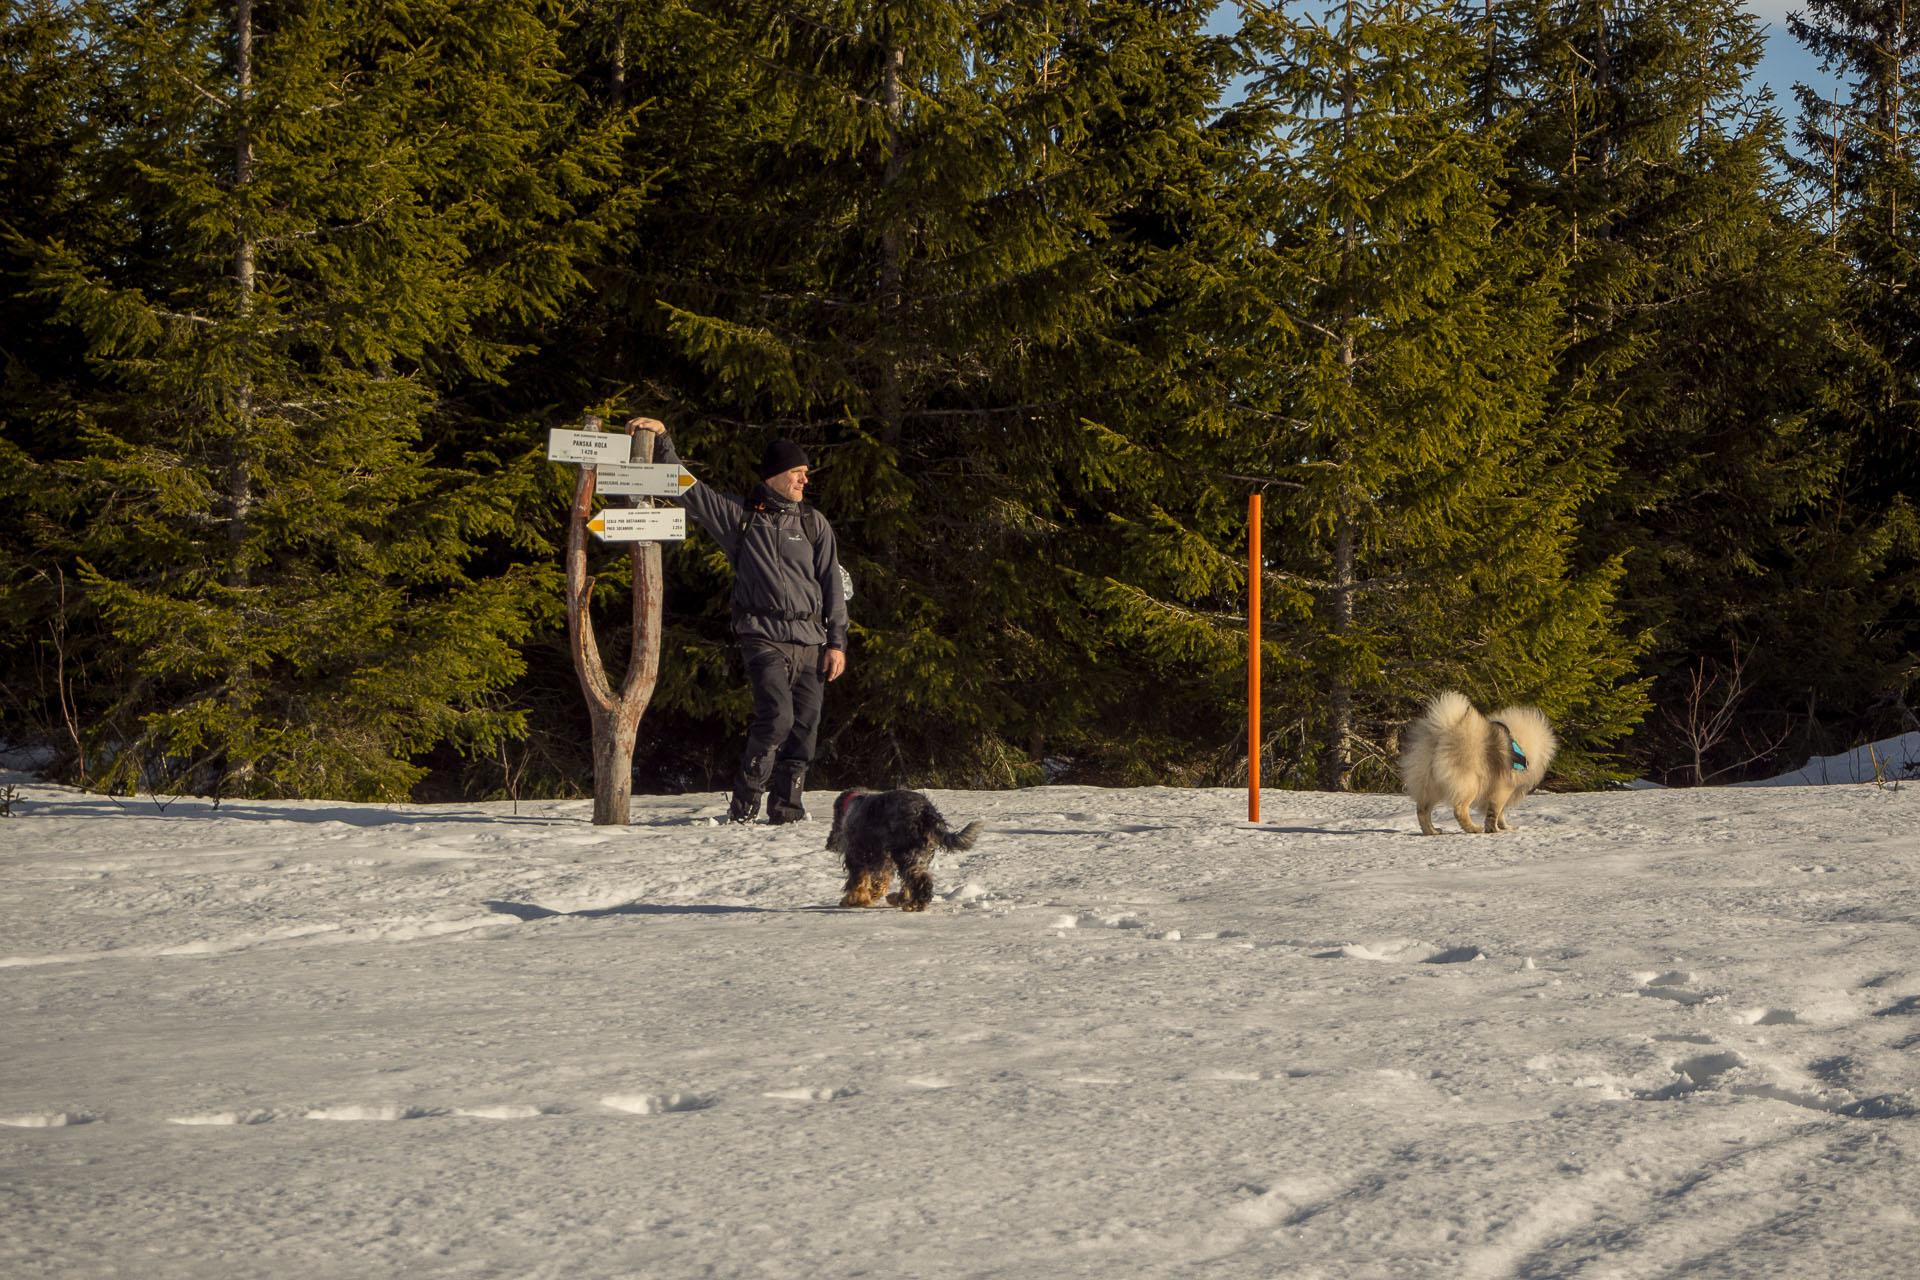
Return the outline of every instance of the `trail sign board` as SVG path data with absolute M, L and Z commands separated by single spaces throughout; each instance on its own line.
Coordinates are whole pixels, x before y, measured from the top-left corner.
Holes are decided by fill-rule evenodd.
M 587 523 L 586 528 L 604 541 L 683 541 L 686 535 L 685 512 L 677 508 L 606 508 L 596 513 Z
M 594 465 L 600 463 L 626 463 L 629 457 L 632 445 L 632 438 L 626 434 L 560 429 L 550 429 L 547 458 L 554 461 Z
M 605 462 L 596 467 L 596 489 L 600 494 L 669 497 L 676 496 L 696 482 L 695 478 L 675 464 L 625 463 Z

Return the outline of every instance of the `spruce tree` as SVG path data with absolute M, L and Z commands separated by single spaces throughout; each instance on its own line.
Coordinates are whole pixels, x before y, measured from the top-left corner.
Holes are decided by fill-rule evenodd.
M 1270 677 L 1285 775 L 1337 790 L 1389 780 L 1393 727 L 1435 690 L 1459 687 L 1481 702 L 1538 702 L 1586 749 L 1601 746 L 1638 717 L 1640 691 L 1626 679 L 1633 645 L 1615 631 L 1611 602 L 1618 565 L 1574 568 L 1575 510 L 1606 478 L 1605 438 L 1578 402 L 1551 396 L 1554 361 L 1562 346 L 1559 255 L 1542 217 L 1502 209 L 1503 141 L 1474 97 L 1478 49 L 1472 6 L 1347 0 L 1317 19 L 1272 6 L 1249 6 L 1245 36 L 1259 61 L 1253 109 L 1268 112 L 1272 137 L 1243 182 L 1251 204 L 1245 277 L 1260 293 L 1238 340 L 1252 469 L 1272 477 L 1269 586 L 1279 670 Z
M 1850 714 L 1835 725 L 1840 737 L 1812 744 L 1822 748 L 1920 727 L 1912 703 L 1919 672 L 1920 625 L 1913 621 L 1920 594 L 1920 527 L 1912 497 L 1920 488 L 1920 309 L 1920 175 L 1920 89 L 1913 76 L 1920 59 L 1920 13 L 1911 14 L 1903 1 L 1811 0 L 1789 19 L 1789 28 L 1843 87 L 1834 100 L 1798 86 L 1801 150 L 1793 163 L 1814 220 L 1844 272 L 1846 368 L 1831 381 L 1820 408 L 1821 428 L 1852 445 L 1835 507 L 1821 527 L 1832 563 L 1851 566 L 1842 600 L 1854 643 L 1822 646 L 1840 662 L 1823 683 L 1829 700 Z
M 80 16 L 69 6 L 33 0 L 8 4 L 0 35 L 0 186 L 8 195 L 0 214 L 0 735 L 14 741 L 58 742 L 69 755 L 77 755 L 75 687 L 105 673 L 97 668 L 72 563 L 42 552 L 68 498 L 63 486 L 46 486 L 34 463 L 70 449 L 74 425 L 63 409 L 63 388 L 87 373 L 82 345 L 52 320 L 48 302 L 31 294 L 36 245 L 53 237 L 98 244 L 118 253 L 129 237 L 88 184 L 87 158 L 96 152 L 113 117 L 87 107 L 102 101 L 106 67 L 69 55 L 79 38 Z
M 1144 676 L 1156 665 L 1140 632 L 1182 626 L 1178 590 L 1224 594 L 1233 566 L 1209 545 L 1197 564 L 1155 500 L 1179 488 L 1168 450 L 1188 413 L 1147 400 L 1173 386 L 1187 344 L 1165 331 L 1172 296 L 1187 285 L 1193 236 L 1178 223 L 1171 187 L 1207 166 L 1207 120 L 1229 67 L 1225 43 L 1203 36 L 1204 3 L 1047 3 L 1012 7 L 951 3 L 688 4 L 705 51 L 663 66 L 631 38 L 629 93 L 654 107 L 636 116 L 638 149 L 658 130 L 679 129 L 673 158 L 605 292 L 626 297 L 633 319 L 608 333 L 603 376 L 674 422 L 684 453 L 710 481 L 742 487 L 764 440 L 778 433 L 801 439 L 816 462 L 817 493 L 857 582 L 853 663 L 830 700 L 824 748 L 867 778 L 1036 779 L 1039 752 L 1125 740 L 1128 707 L 1172 706 L 1184 691 Z M 669 559 L 684 600 L 708 602 L 700 629 L 671 640 L 656 705 L 698 712 L 727 706 L 685 675 L 724 672 L 724 567 L 698 539 Z
M 1492 7 L 1497 63 L 1489 78 L 1507 90 L 1495 109 L 1513 136 L 1509 182 L 1516 208 L 1549 212 L 1568 254 L 1566 344 L 1555 394 L 1584 399 L 1610 430 L 1615 477 L 1582 509 L 1580 555 L 1588 565 L 1625 558 L 1620 605 L 1628 624 L 1653 639 L 1644 661 L 1657 709 L 1632 740 L 1637 766 L 1659 777 L 1692 763 L 1690 697 L 1712 675 L 1743 682 L 1738 728 L 1709 752 L 1711 772 L 1760 765 L 1769 750 L 1785 751 L 1811 682 L 1803 651 L 1815 634 L 1833 628 L 1816 650 L 1832 653 L 1855 606 L 1819 605 L 1805 588 L 1816 576 L 1848 598 L 1866 586 L 1831 540 L 1847 441 L 1824 425 L 1819 407 L 1847 358 L 1834 321 L 1842 303 L 1835 260 L 1812 233 L 1778 168 L 1780 113 L 1750 81 L 1763 44 L 1758 20 L 1732 0 L 1675 0 L 1657 5 L 1601 0 L 1527 0 Z
M 125 676 L 93 727 L 91 781 L 107 786 L 177 785 L 259 794 L 401 799 L 423 772 L 414 757 L 443 742 L 480 750 L 518 727 L 489 700 L 520 669 L 515 644 L 560 597 L 550 566 L 470 573 L 479 550 L 534 545 L 515 513 L 536 466 L 432 456 L 422 439 L 447 381 L 497 377 L 516 353 L 515 328 L 552 311 L 581 281 L 576 261 L 597 230 L 578 210 L 606 179 L 614 137 L 585 114 L 560 65 L 552 10 L 527 0 L 397 6 L 333 2 L 219 5 L 179 0 L 158 5 L 78 4 L 59 57 L 98 81 L 82 110 L 111 124 L 75 162 L 87 205 L 102 211 L 100 234 L 18 236 L 37 296 L 84 345 L 89 366 L 62 386 L 68 442 L 29 459 L 45 519 L 36 555 L 77 569 L 103 650 Z
M 1913 340 L 1920 312 L 1920 168 L 1915 130 L 1920 127 L 1920 88 L 1910 74 L 1920 62 L 1920 11 L 1909 17 L 1904 0 L 1809 0 L 1805 10 L 1789 18 L 1791 31 L 1844 86 L 1845 100 L 1829 101 L 1801 85 L 1800 153 L 1794 165 L 1833 249 L 1848 264 L 1849 314 L 1861 344 L 1856 384 L 1847 391 L 1852 422 L 1863 438 L 1860 477 L 1882 500 L 1920 489 L 1920 359 Z

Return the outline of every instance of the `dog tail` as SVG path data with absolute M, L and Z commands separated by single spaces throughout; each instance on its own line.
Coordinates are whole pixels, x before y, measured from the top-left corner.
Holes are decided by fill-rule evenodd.
M 1444 732 L 1475 719 L 1476 713 L 1470 700 L 1463 694 L 1457 691 L 1448 690 L 1438 694 L 1429 701 L 1422 718 L 1436 729 Z
M 939 838 L 944 847 L 951 850 L 968 850 L 973 846 L 983 826 L 982 820 L 974 820 L 957 833 L 947 830 L 943 824 L 938 833 Z
M 1462 773 L 1452 760 L 1461 748 L 1449 744 L 1470 743 L 1469 753 L 1477 747 L 1479 735 L 1468 735 L 1466 730 L 1480 719 L 1467 696 L 1449 689 L 1431 697 L 1419 717 L 1408 724 L 1402 732 L 1399 767 L 1404 791 L 1422 805 L 1442 802 L 1451 795 L 1446 779 Z

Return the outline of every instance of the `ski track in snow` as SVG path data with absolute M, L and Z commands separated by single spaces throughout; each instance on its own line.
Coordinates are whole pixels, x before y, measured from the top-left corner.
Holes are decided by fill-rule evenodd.
M 841 877 L 818 822 L 785 829 L 723 827 L 719 797 L 636 797 L 634 826 L 593 829 L 585 802 L 440 807 L 120 802 L 26 782 L 22 818 L 1 824 L 0 1271 L 10 1276 L 997 1276 L 1582 1277 L 1904 1276 L 1920 1243 L 1919 833 L 1912 789 L 1812 787 L 1533 796 L 1503 836 L 1424 839 L 1400 797 L 1268 793 L 1256 827 L 1238 791 L 1046 789 L 934 795 L 951 822 L 986 821 L 976 849 L 935 861 L 937 900 L 925 915 L 837 909 Z

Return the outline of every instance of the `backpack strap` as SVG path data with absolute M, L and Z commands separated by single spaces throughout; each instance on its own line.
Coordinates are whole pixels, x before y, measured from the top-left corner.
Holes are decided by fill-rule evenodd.
M 810 544 L 817 548 L 824 534 L 824 518 L 817 509 L 803 503 L 800 507 L 802 522 Z M 746 499 L 743 503 L 743 512 L 737 536 L 743 538 L 750 524 L 754 512 L 773 509 Z

